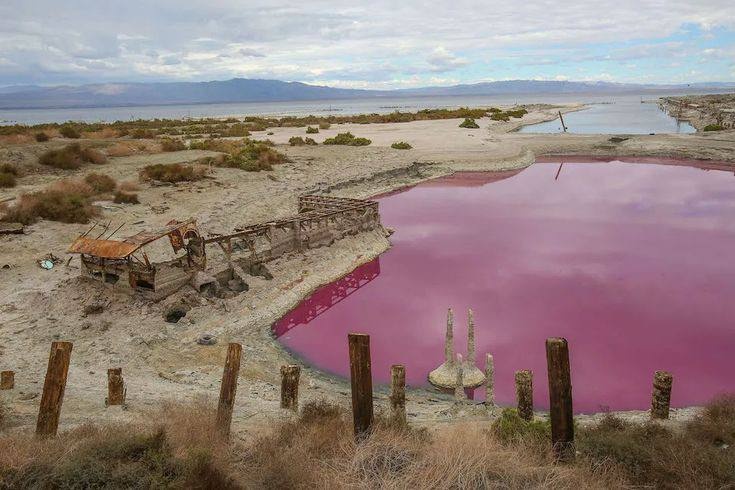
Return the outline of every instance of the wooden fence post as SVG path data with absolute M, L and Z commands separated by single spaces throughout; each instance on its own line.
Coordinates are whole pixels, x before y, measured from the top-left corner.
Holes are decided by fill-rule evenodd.
M 515 379 L 517 402 L 517 408 L 519 416 L 524 420 L 529 421 L 533 420 L 533 373 L 529 370 L 515 371 Z
M 298 393 L 300 374 L 300 366 L 296 365 L 285 365 L 280 368 L 282 381 L 281 386 L 281 408 L 285 409 L 289 409 L 294 411 L 298 411 Z
M 402 425 L 406 425 L 406 413 L 405 402 L 406 398 L 405 393 L 405 367 L 402 365 L 391 365 L 391 393 L 390 398 L 391 410 L 394 421 Z
M 55 436 L 57 432 L 70 361 L 70 357 L 73 345 L 71 342 L 52 342 L 40 406 L 37 421 L 36 434 L 40 436 Z
M 124 380 L 122 374 L 122 368 L 111 368 L 107 370 L 108 382 L 108 396 L 106 400 L 106 405 L 110 406 L 115 405 L 123 405 L 125 401 L 125 391 Z
M 565 461 L 573 460 L 575 456 L 574 439 L 574 429 L 572 399 L 572 391 L 568 345 L 567 340 L 563 338 L 547 338 L 546 343 L 546 348 L 550 405 L 550 414 L 552 445 L 557 459 Z
M 229 437 L 233 409 L 237 386 L 238 376 L 240 365 L 242 348 L 240 344 L 234 343 L 229 343 L 222 379 L 220 394 L 216 417 L 216 428 L 221 437 L 225 438 Z
M 373 422 L 373 400 L 370 353 L 370 335 L 350 333 L 348 337 L 350 365 L 352 402 L 354 433 L 357 440 L 361 440 L 368 435 L 372 428 Z
M 664 371 L 656 371 L 654 375 L 652 399 L 651 416 L 652 418 L 661 419 L 668 419 L 669 415 L 671 391 L 673 382 L 673 377 L 671 373 Z
M 14 388 L 14 371 L 2 371 L 0 374 L 0 390 L 10 390 Z

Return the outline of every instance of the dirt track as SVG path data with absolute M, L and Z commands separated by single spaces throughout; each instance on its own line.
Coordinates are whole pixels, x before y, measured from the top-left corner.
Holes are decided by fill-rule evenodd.
M 25 236 L 0 236 L 0 268 L 0 297 L 0 369 L 16 370 L 16 390 L 0 393 L 14 413 L 10 417 L 13 426 L 34 425 L 50 342 L 57 339 L 75 342 L 61 424 L 141 416 L 164 399 L 217 395 L 227 341 L 242 342 L 244 353 L 234 419 L 236 430 L 244 434 L 282 414 L 278 407 L 279 365 L 294 361 L 269 334 L 270 325 L 316 287 L 340 277 L 389 248 L 389 241 L 377 232 L 346 239 L 331 247 L 279 260 L 269 265 L 275 279 L 246 278 L 252 290 L 230 300 L 207 300 L 192 291 L 182 291 L 156 304 L 106 290 L 79 278 L 78 259 L 45 272 L 35 262 L 49 252 L 66 260 L 65 248 L 88 225 L 69 225 L 43 221 L 28 227 Z M 268 172 L 251 173 L 217 167 L 209 180 L 166 187 L 141 186 L 139 205 L 126 206 L 103 202 L 104 218 L 116 224 L 126 223 L 116 236 L 123 236 L 161 225 L 174 218 L 197 217 L 204 232 L 225 232 L 241 225 L 294 214 L 299 193 L 331 191 L 334 195 L 362 198 L 461 170 L 493 171 L 524 168 L 541 155 L 632 156 L 690 158 L 735 162 L 735 131 L 710 134 L 634 136 L 619 142 L 610 141 L 611 135 L 540 135 L 512 133 L 519 123 L 494 123 L 480 118 L 481 130 L 458 129 L 458 120 L 422 121 L 407 123 L 335 126 L 314 136 L 317 141 L 346 130 L 374 141 L 369 147 L 278 147 L 293 160 Z M 191 151 L 113 158 L 106 166 L 51 172 L 36 169 L 33 162 L 41 149 L 61 144 L 57 141 L 43 144 L 18 145 L 0 149 L 0 156 L 26 166 L 30 173 L 17 188 L 1 193 L 4 199 L 38 189 L 61 176 L 81 176 L 90 171 L 104 172 L 121 181 L 135 179 L 140 168 L 151 163 L 189 162 L 210 153 Z M 409 419 L 422 423 L 450 421 L 457 415 L 449 398 L 421 390 L 409 392 Z M 302 400 L 324 396 L 349 403 L 347 384 L 306 368 L 301 381 Z M 107 367 L 122 366 L 127 385 L 128 410 L 105 409 Z M 164 322 L 163 313 L 169 304 L 185 301 L 194 307 L 177 325 Z M 282 144 L 294 135 L 305 136 L 303 128 L 276 128 L 268 138 Z M 552 119 L 558 108 L 542 107 L 524 118 L 524 123 Z M 203 332 L 216 334 L 219 341 L 216 346 L 199 346 L 194 339 Z M 83 306 L 97 301 L 108 305 L 101 314 L 84 317 Z M 415 149 L 404 151 L 389 148 L 394 141 L 409 141 Z M 486 415 L 465 407 L 461 416 Z M 385 405 L 385 391 L 380 391 L 378 404 Z M 692 411 L 677 411 L 675 416 L 687 417 Z

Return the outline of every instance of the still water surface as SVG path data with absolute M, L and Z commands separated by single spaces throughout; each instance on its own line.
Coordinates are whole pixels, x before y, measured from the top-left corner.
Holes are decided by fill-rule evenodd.
M 535 374 L 535 399 L 538 407 L 548 406 L 544 338 L 564 335 L 570 342 L 575 412 L 591 412 L 603 409 L 646 409 L 649 405 L 653 371 L 664 368 L 674 373 L 673 406 L 701 404 L 717 393 L 733 389 L 735 338 L 735 179 L 731 173 L 682 166 L 609 162 L 603 163 L 565 163 L 557 179 L 558 163 L 540 163 L 493 183 L 489 174 L 462 174 L 429 182 L 379 199 L 383 224 L 395 228 L 391 249 L 377 260 L 365 265 L 343 280 L 322 288 L 274 326 L 274 333 L 286 347 L 325 371 L 347 377 L 349 373 L 346 338 L 349 331 L 370 333 L 374 381 L 388 383 L 390 364 L 405 363 L 409 385 L 426 385 L 426 374 L 442 362 L 446 307 L 454 307 L 456 319 L 455 345 L 460 353 L 465 351 L 467 307 L 475 309 L 478 361 L 487 351 L 495 356 L 497 399 L 508 406 L 514 401 L 513 372 L 531 368 Z

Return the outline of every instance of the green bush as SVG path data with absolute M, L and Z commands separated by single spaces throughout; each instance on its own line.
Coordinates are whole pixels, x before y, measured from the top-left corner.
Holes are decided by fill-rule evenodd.
M 502 121 L 507 122 L 510 120 L 510 116 L 503 112 L 494 112 L 496 113 L 491 113 L 491 119 L 495 121 Z
M 409 143 L 401 141 L 402 142 L 396 142 L 392 143 L 391 148 L 401 150 L 407 150 L 412 149 L 412 147 Z
M 319 144 L 313 139 L 313 138 L 307 137 L 304 139 L 306 145 L 315 146 Z
M 39 142 L 45 142 L 49 140 L 51 138 L 44 132 L 39 132 L 34 135 L 36 141 Z
M 201 180 L 205 177 L 207 169 L 175 163 L 172 164 L 159 164 L 149 165 L 140 170 L 139 174 L 140 180 L 145 181 L 156 180 L 156 181 L 172 183 Z
M 334 137 L 325 139 L 324 144 L 327 145 L 337 145 L 360 146 L 366 146 L 371 144 L 371 140 L 364 138 L 360 137 L 356 137 L 349 132 L 344 133 L 339 133 Z
M 80 144 L 76 143 L 57 150 L 50 150 L 42 154 L 39 158 L 39 163 L 42 165 L 49 166 L 55 168 L 68 170 L 81 168 L 82 163 Z
M 319 133 L 319 128 L 317 127 L 307 126 L 306 130 L 306 134 L 314 134 Z
M 724 129 L 721 125 L 717 124 L 709 124 L 709 125 L 704 126 L 703 131 L 709 132 L 712 131 L 720 131 Z
M 329 122 L 320 122 L 318 125 L 319 129 L 324 130 L 330 129 L 331 125 Z
M 292 146 L 301 146 L 305 144 L 305 140 L 300 136 L 294 136 L 289 139 L 289 144 Z
M 529 422 L 522 419 L 519 415 L 516 409 L 506 408 L 502 410 L 501 415 L 493 423 L 491 427 L 492 432 L 502 443 L 511 444 L 523 441 L 543 442 L 550 441 L 551 435 L 551 430 L 549 421 L 544 421 L 534 420 Z
M 59 132 L 63 137 L 71 139 L 77 139 L 81 137 L 81 134 L 77 128 L 70 125 L 66 125 L 59 128 Z
M 470 118 L 465 118 L 465 119 L 459 126 L 459 127 L 464 128 L 475 129 L 479 128 L 479 126 L 475 121 L 474 119 Z

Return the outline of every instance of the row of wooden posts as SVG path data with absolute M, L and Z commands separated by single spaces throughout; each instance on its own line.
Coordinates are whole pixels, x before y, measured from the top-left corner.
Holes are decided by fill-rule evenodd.
M 572 398 L 568 342 L 562 338 L 548 338 L 546 344 L 550 407 L 549 413 L 553 449 L 560 460 L 574 458 L 574 432 Z M 359 441 L 370 433 L 374 424 L 373 394 L 369 335 L 353 333 L 348 335 L 353 422 L 355 436 Z M 54 436 L 57 432 L 72 350 L 72 342 L 52 342 L 37 421 L 36 432 L 38 436 Z M 229 437 L 242 351 L 241 344 L 229 343 L 224 367 L 216 416 L 216 427 L 221 436 Z M 654 376 L 651 417 L 663 419 L 668 418 L 673 377 L 666 371 L 657 371 Z M 389 398 L 392 416 L 401 423 L 406 423 L 405 369 L 404 365 L 392 365 L 391 370 L 391 393 Z M 531 371 L 523 370 L 515 373 L 517 406 L 519 417 L 529 421 L 533 419 L 533 376 Z M 281 366 L 281 408 L 297 411 L 300 368 L 297 364 Z M 124 405 L 126 393 L 121 368 L 110 368 L 108 372 L 108 388 L 107 405 Z M 0 376 L 0 389 L 6 390 L 14 388 L 14 371 L 1 371 Z M 488 356 L 488 372 L 493 372 L 492 356 Z M 489 398 L 486 403 L 493 404 Z

